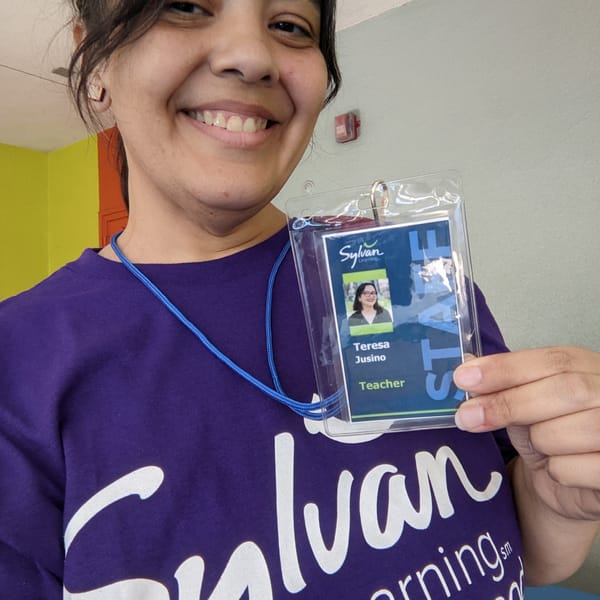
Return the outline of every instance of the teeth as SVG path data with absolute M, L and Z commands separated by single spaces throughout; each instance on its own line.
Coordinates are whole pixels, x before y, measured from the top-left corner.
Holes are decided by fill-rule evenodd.
M 221 112 L 214 112 L 207 110 L 201 112 L 192 110 L 186 112 L 187 114 L 196 120 L 207 124 L 225 129 L 229 131 L 236 132 L 254 133 L 258 131 L 266 129 L 267 124 L 267 120 L 259 117 L 242 117 L 238 115 L 232 115 L 228 118 Z
M 227 121 L 222 113 L 218 112 L 212 124 L 214 126 L 216 126 L 222 128 L 226 128 L 227 124 Z
M 250 118 L 249 118 L 244 121 L 243 126 L 243 131 L 247 133 L 255 133 L 257 130 L 257 123 L 254 119 Z
M 243 128 L 243 122 L 241 117 L 234 115 L 229 118 L 226 125 L 226 128 L 228 131 L 241 132 Z

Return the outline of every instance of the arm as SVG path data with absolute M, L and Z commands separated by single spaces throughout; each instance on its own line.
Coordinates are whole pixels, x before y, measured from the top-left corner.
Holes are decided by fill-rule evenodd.
M 62 586 L 58 577 L 30 557 L 26 557 L 13 548 L 0 541 L 0 588 L 7 597 L 23 600 L 38 600 L 42 598 L 46 600 L 60 600 L 62 596 Z
M 43 346 L 41 334 L 25 349 L 18 343 L 19 339 L 31 339 L 17 326 L 6 327 L 6 323 L 19 324 L 28 321 L 11 316 L 0 320 L 0 429 L 0 597 L 23 600 L 59 600 L 62 596 L 62 580 L 64 557 L 62 541 L 62 526 L 64 502 L 64 465 L 62 441 L 51 402 L 46 399 L 52 396 L 51 388 L 52 378 L 41 366 L 43 362 L 35 352 Z M 50 351 L 58 358 L 61 354 L 54 349 Z
M 22 600 L 59 600 L 62 596 L 62 575 L 64 556 L 62 548 L 62 504 L 52 478 L 53 471 L 52 466 L 45 458 L 43 450 L 24 443 L 24 427 L 15 416 L 15 412 L 5 411 L 7 400 L 4 396 L 0 401 L 0 597 L 12 598 Z
M 523 535 L 524 556 L 528 583 L 538 585 L 561 581 L 573 573 L 583 562 L 600 528 L 600 354 L 578 348 L 563 347 L 530 350 L 475 359 L 459 367 L 454 374 L 457 385 L 475 396 L 463 404 L 457 413 L 457 425 L 462 429 L 474 432 L 490 431 L 506 427 L 519 456 L 511 464 L 514 492 Z

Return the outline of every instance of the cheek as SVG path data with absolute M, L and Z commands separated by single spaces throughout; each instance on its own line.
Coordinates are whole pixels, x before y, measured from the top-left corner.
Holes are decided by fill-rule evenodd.
M 132 116 L 149 110 L 156 105 L 164 106 L 173 92 L 189 72 L 185 59 L 180 57 L 177 61 L 173 60 L 174 48 L 150 32 L 133 44 L 123 49 L 112 57 L 105 70 L 105 80 L 113 101 L 113 111 L 117 118 L 119 112 Z
M 319 52 L 318 55 L 307 60 L 303 64 L 290 69 L 287 74 L 288 86 L 294 103 L 297 109 L 302 111 L 315 122 L 323 107 L 327 91 L 327 72 L 325 62 L 321 54 Z

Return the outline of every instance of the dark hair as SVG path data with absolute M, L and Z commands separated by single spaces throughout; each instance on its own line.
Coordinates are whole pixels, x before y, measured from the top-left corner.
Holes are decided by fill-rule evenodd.
M 77 109 L 84 122 L 90 125 L 99 126 L 98 120 L 90 108 L 88 100 L 88 86 L 95 70 L 118 49 L 137 40 L 147 32 L 158 20 L 169 0 L 70 0 L 76 20 L 80 20 L 85 29 L 85 36 L 74 52 L 69 67 L 69 86 Z M 335 22 L 336 0 L 320 0 L 321 20 L 319 47 L 324 57 L 328 73 L 328 92 L 325 103 L 330 102 L 338 92 L 341 82 L 341 77 L 335 53 Z M 121 176 L 121 191 L 128 206 L 128 166 L 122 138 L 119 133 L 117 140 L 117 154 L 118 166 Z
M 362 310 L 362 305 L 359 299 L 363 293 L 365 288 L 369 286 L 373 287 L 378 294 L 377 289 L 373 282 L 362 282 L 356 290 L 355 295 L 353 306 L 353 310 L 358 312 Z M 376 301 L 373 308 L 376 310 L 377 314 L 383 312 L 383 308 L 379 305 L 378 301 Z

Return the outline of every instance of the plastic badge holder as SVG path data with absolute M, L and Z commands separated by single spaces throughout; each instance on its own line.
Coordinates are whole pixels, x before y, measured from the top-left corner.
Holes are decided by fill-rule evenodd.
M 331 436 L 342 436 L 454 426 L 454 413 L 466 395 L 453 384 L 452 373 L 468 354 L 479 355 L 480 351 L 463 203 L 458 176 L 448 173 L 387 182 L 378 181 L 368 186 L 294 198 L 287 203 L 289 227 L 311 346 L 319 396 L 322 400 L 325 429 Z

